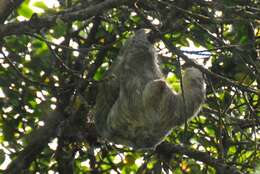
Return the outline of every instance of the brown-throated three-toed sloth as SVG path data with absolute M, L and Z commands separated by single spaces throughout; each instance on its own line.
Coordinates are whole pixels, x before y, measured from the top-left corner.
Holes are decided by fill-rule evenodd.
M 137 31 L 133 37 L 127 40 L 121 49 L 117 58 L 113 63 L 110 71 L 105 76 L 99 87 L 99 93 L 97 97 L 96 105 L 95 122 L 98 133 L 107 140 L 118 144 L 122 144 L 138 148 L 148 148 L 155 147 L 171 130 L 174 127 L 182 124 L 188 119 L 197 113 L 204 99 L 205 91 L 203 76 L 201 72 L 195 68 L 187 68 L 183 78 L 183 95 L 180 93 L 178 94 L 169 87 L 163 78 L 163 76 L 157 64 L 157 55 L 154 46 L 147 40 L 147 34 L 145 28 Z

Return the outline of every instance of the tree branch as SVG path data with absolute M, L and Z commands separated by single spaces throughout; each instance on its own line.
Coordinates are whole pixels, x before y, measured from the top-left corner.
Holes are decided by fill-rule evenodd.
M 137 7 L 135 7 L 135 11 L 140 15 L 145 22 L 147 26 L 151 28 L 152 30 L 152 34 L 151 32 L 149 40 L 154 40 L 159 38 L 164 42 L 166 46 L 170 51 L 178 56 L 183 59 L 186 63 L 190 64 L 195 67 L 202 71 L 204 73 L 212 77 L 222 80 L 228 84 L 232 86 L 234 86 L 240 89 L 240 90 L 252 93 L 259 94 L 260 92 L 260 91 L 254 89 L 248 86 L 243 85 L 238 83 L 239 82 L 234 81 L 219 74 L 213 72 L 196 63 L 187 56 L 180 50 L 171 43 L 172 42 L 164 38 L 163 33 L 159 30 L 148 20 L 143 12 Z
M 194 159 L 205 163 L 215 168 L 219 173 L 220 174 L 242 174 L 242 172 L 241 172 L 234 167 L 230 166 L 225 164 L 221 161 L 211 157 L 210 155 L 204 152 L 196 151 L 184 146 L 176 145 L 165 142 L 161 143 L 156 149 L 157 153 L 162 154 L 169 155 L 175 153 L 179 153 L 187 156 Z
M 0 24 L 0 38 L 14 34 L 16 35 L 32 32 L 32 33 L 38 31 L 43 28 L 48 28 L 56 24 L 56 21 L 59 19 L 65 22 L 67 22 L 77 20 L 84 20 L 88 18 L 96 15 L 99 14 L 104 11 L 113 8 L 118 7 L 124 4 L 129 3 L 129 1 L 125 0 L 107 0 L 105 1 L 100 3 L 78 11 L 61 13 L 52 16 L 42 17 L 34 17 L 28 21 L 26 21 L 18 23 Z
M 63 117 L 60 112 L 56 111 L 57 112 L 50 113 L 46 122 L 45 126 L 41 127 L 38 129 L 32 132 L 27 138 L 28 142 L 29 142 L 27 146 L 20 152 L 16 159 L 11 162 L 5 172 L 7 174 L 17 174 L 22 173 L 21 171 L 27 168 L 31 163 L 47 144 L 51 138 L 52 137 L 54 136 L 57 129 L 58 125 L 63 118 Z
M 41 127 L 38 129 L 34 131 L 28 136 L 28 140 L 29 142 L 27 146 L 19 153 L 16 159 L 12 161 L 5 172 L 5 173 L 9 174 L 14 174 L 19 173 L 24 169 L 26 169 L 41 152 L 50 140 L 51 138 L 55 137 L 58 133 L 57 128 L 60 128 L 60 124 L 63 120 L 70 124 L 66 124 L 64 129 L 65 131 L 71 127 L 75 122 L 76 117 L 78 117 L 78 115 L 83 115 L 79 113 L 83 109 L 78 109 L 80 110 L 75 110 L 75 112 L 69 115 L 69 117 L 65 120 L 65 119 L 65 117 L 61 114 L 65 112 L 59 111 L 53 111 L 55 112 L 49 114 L 49 119 L 46 120 L 45 126 Z M 88 78 L 91 79 L 94 75 L 96 70 L 102 63 L 103 58 L 106 53 L 107 49 L 102 49 L 97 56 L 97 58 L 95 62 L 91 67 L 89 70 Z M 86 134 L 87 139 L 93 140 L 96 136 L 95 129 L 94 127 L 91 127 L 87 128 L 87 136 Z M 63 131 L 62 129 L 61 132 Z
M 12 12 L 12 11 L 18 7 L 19 7 L 19 5 L 25 0 L 0 0 L 0 24 L 4 23 L 4 22 L 7 18 Z

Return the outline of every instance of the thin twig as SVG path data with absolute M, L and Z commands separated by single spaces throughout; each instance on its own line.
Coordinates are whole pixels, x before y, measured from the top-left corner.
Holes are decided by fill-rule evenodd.
M 164 42 L 166 46 L 170 51 L 174 53 L 178 56 L 182 58 L 185 62 L 190 64 L 202 71 L 204 73 L 210 76 L 212 76 L 218 79 L 222 80 L 228 84 L 236 87 L 243 91 L 249 92 L 251 93 L 260 94 L 260 91 L 258 91 L 249 87 L 250 86 L 245 86 L 234 81 L 219 74 L 213 72 L 196 63 L 192 60 L 187 57 L 184 53 L 172 44 L 170 40 L 165 39 L 161 31 L 156 28 L 146 17 L 144 13 L 138 8 L 135 8 L 135 10 L 143 19 L 148 26 L 149 27 L 152 29 L 154 37 L 158 37 Z
M 36 81 L 33 80 L 24 75 L 15 65 L 9 57 L 5 55 L 5 53 L 1 50 L 0 52 L 3 56 L 5 59 L 9 64 L 15 71 L 15 73 L 16 71 L 18 75 L 27 82 L 34 85 L 43 87 L 52 88 L 57 88 L 53 86 L 50 86 L 46 84 Z M 9 52 L 12 54 L 14 53 Z

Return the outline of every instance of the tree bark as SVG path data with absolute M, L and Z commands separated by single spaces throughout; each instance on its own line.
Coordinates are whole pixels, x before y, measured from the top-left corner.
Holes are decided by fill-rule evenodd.
M 7 18 L 13 11 L 14 10 L 20 6 L 20 4 L 25 0 L 0 0 L 0 24 L 4 23 L 4 22 Z

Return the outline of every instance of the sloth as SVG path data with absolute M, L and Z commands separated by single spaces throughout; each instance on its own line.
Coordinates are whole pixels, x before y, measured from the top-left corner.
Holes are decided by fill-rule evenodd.
M 104 76 L 103 80 L 99 83 L 95 109 L 95 124 L 98 134 L 103 138 L 108 141 L 118 144 L 126 145 L 138 149 L 154 148 L 170 133 L 172 129 L 184 123 L 198 112 L 204 100 L 205 92 L 205 83 L 201 71 L 193 67 L 186 68 L 183 78 L 183 91 L 177 93 L 168 86 L 157 63 L 157 55 L 154 47 L 148 38 L 149 35 L 146 29 L 141 29 L 136 32 L 134 36 L 128 39 L 124 45 L 120 50 L 117 58 L 112 64 L 111 68 Z

